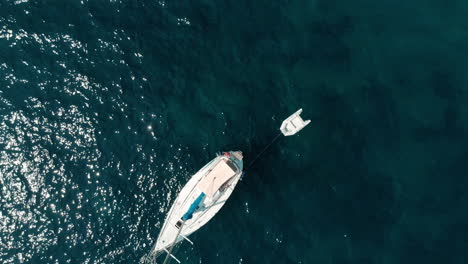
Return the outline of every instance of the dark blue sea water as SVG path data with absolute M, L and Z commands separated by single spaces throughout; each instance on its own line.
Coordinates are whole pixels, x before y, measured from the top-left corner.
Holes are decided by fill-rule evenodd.
M 328 263 L 332 264 L 353 263 L 468 263 L 468 139 L 468 1 L 279 0 L 267 1 L 107 0 L 1 0 L 0 5 L 0 263 L 137 263 L 152 247 L 173 200 L 192 174 L 214 157 L 217 151 L 242 150 L 247 164 L 277 133 L 282 120 L 301 106 L 312 124 L 295 136 L 278 140 L 248 171 L 223 209 L 213 220 L 191 237 L 195 245 L 183 244 L 175 253 L 185 263 Z

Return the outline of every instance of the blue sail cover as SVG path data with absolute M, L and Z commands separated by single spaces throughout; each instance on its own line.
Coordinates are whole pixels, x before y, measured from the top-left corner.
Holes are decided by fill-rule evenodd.
M 205 194 L 203 191 L 194 201 L 190 206 L 187 212 L 182 216 L 182 220 L 184 221 L 188 220 L 192 218 L 193 214 L 198 207 L 201 202 L 205 196 Z

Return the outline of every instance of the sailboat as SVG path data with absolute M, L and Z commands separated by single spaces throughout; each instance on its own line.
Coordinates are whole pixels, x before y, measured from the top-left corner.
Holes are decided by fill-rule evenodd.
M 173 246 L 183 240 L 193 244 L 187 237 L 207 223 L 221 208 L 232 193 L 242 174 L 243 166 L 243 156 L 241 151 L 229 151 L 218 155 L 195 174 L 192 177 L 180 192 L 167 215 L 165 222 L 161 230 L 156 243 L 152 251 L 156 255 L 165 252 L 179 263 L 181 262 L 174 256 L 170 252 Z
M 170 257 L 179 263 L 181 263 L 172 253 L 174 246 L 180 242 L 185 240 L 191 244 L 194 244 L 188 237 L 212 219 L 223 206 L 233 191 L 243 173 L 243 155 L 241 151 L 227 151 L 229 152 L 220 153 L 212 160 L 196 173 L 191 178 L 181 190 L 168 213 L 155 245 L 149 255 L 149 258 L 155 258 L 163 253 L 167 253 L 166 257 L 163 263 L 167 263 Z M 303 109 L 300 109 L 283 122 L 280 130 L 284 136 L 294 135 L 308 124 L 310 120 L 305 121 L 299 116 Z M 272 142 L 259 154 L 264 152 Z

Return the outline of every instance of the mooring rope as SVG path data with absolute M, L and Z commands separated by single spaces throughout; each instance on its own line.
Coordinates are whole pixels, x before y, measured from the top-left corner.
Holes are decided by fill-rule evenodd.
M 265 147 L 264 148 L 250 163 L 244 170 L 245 171 L 250 168 L 263 153 L 282 135 L 281 131 L 279 134 L 275 136 L 271 142 Z

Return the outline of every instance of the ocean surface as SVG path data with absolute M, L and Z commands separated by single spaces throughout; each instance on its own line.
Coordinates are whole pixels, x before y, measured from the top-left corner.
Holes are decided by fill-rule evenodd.
M 468 263 L 468 1 L 339 0 L 197 0 L 94 0 L 1 0 L 0 5 L 0 263 L 138 263 L 152 247 L 173 200 L 190 177 L 220 151 L 242 150 L 247 164 L 278 134 L 281 121 L 302 106 L 303 116 L 313 122 L 296 136 L 281 138 L 251 166 L 224 207 L 212 221 L 190 237 L 196 245 L 182 244 L 174 253 L 184 264 L 243 263 L 318 263 L 335 264 Z

